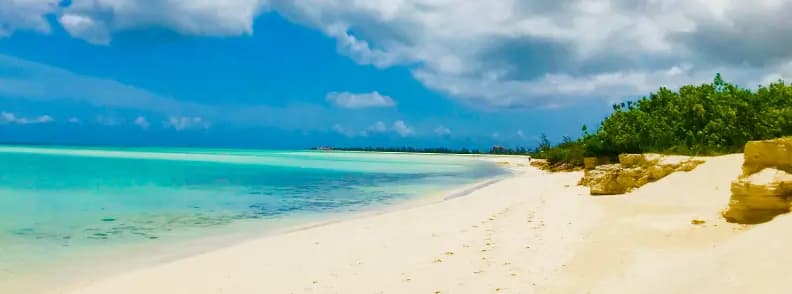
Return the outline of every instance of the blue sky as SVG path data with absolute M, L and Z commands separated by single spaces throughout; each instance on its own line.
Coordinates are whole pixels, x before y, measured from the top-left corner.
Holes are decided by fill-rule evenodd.
M 669 1 L 652 1 L 637 6 L 627 1 L 572 1 L 567 5 L 503 1 L 487 4 L 468 1 L 284 1 L 236 0 L 191 2 L 112 0 L 82 1 L 31 0 L 0 2 L 0 141 L 108 145 L 155 145 L 298 148 L 320 145 L 353 146 L 399 146 L 403 145 L 484 148 L 489 145 L 534 146 L 540 133 L 546 133 L 557 142 L 563 135 L 578 136 L 582 125 L 596 126 L 607 114 L 613 101 L 638 98 L 661 86 L 676 87 L 685 83 L 708 81 L 717 71 L 747 87 L 786 76 L 792 71 L 791 43 L 773 36 L 773 31 L 744 37 L 742 30 L 724 30 L 710 23 L 729 20 L 731 28 L 752 27 L 757 14 L 769 23 L 787 23 L 774 1 L 746 7 L 736 1 L 690 1 L 682 12 L 662 4 Z M 715 52 L 710 50 L 729 38 L 748 38 L 756 43 L 737 45 Z

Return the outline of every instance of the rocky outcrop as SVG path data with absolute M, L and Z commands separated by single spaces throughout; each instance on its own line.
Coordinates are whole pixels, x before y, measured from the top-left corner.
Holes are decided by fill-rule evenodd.
M 778 215 L 789 212 L 792 205 L 792 138 L 783 138 L 774 140 L 754 141 L 747 143 L 744 149 L 744 156 L 743 173 L 731 186 L 731 199 L 727 210 L 723 214 L 727 221 L 750 224 L 766 222 Z
M 546 159 L 533 159 L 532 160 L 530 163 L 530 165 L 539 169 L 544 170 L 550 170 L 550 166 Z
M 539 169 L 551 172 L 565 172 L 576 171 L 580 170 L 580 167 L 575 166 L 567 164 L 550 164 L 547 160 L 543 159 L 533 159 L 530 164 L 530 165 Z
M 770 167 L 789 172 L 792 172 L 792 137 L 788 137 L 771 140 L 759 141 L 752 141 L 747 143 L 744 148 L 744 153 L 743 176 L 748 176 L 765 168 Z
M 592 170 L 586 171 L 584 176 L 578 184 L 590 187 L 590 193 L 593 195 L 604 195 L 623 194 L 636 187 L 638 187 L 648 182 L 648 177 L 644 176 L 639 168 L 626 168 L 618 164 L 608 164 L 599 166 Z
M 591 170 L 597 167 L 598 166 L 607 164 L 611 164 L 613 162 L 607 157 L 585 157 L 583 161 L 585 170 Z
M 610 195 L 623 194 L 649 183 L 660 179 L 674 172 L 681 171 L 690 171 L 703 161 L 683 156 L 667 156 L 656 154 L 623 154 L 619 156 L 619 164 L 613 164 L 599 165 L 592 169 L 587 169 L 579 184 L 590 188 L 590 195 Z
M 590 170 L 596 168 L 597 165 L 598 167 L 598 159 L 595 157 L 587 157 L 583 159 L 584 165 L 584 169 L 586 170 Z

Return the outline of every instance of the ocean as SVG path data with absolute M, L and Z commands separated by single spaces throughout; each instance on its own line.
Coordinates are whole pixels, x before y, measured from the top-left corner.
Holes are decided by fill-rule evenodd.
M 0 146 L 0 289 L 19 280 L 63 273 L 79 265 L 136 258 L 131 252 L 155 252 L 166 256 L 172 244 L 188 244 L 212 236 L 231 235 L 252 238 L 286 226 L 381 209 L 506 174 L 494 164 L 468 156 L 343 152 L 173 148 L 111 148 L 32 146 Z

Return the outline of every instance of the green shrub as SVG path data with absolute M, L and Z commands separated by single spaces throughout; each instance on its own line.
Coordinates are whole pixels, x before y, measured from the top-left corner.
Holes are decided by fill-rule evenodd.
M 711 84 L 682 86 L 677 92 L 664 87 L 646 97 L 613 105 L 613 112 L 601 124 L 595 133 L 589 134 L 584 125 L 582 137 L 576 141 L 568 140 L 549 148 L 547 141 L 543 141 L 543 149 L 538 157 L 547 158 L 550 163 L 565 163 L 580 167 L 584 156 L 610 157 L 622 153 L 641 153 L 650 152 L 692 155 L 709 155 L 740 152 L 747 141 L 773 138 L 792 135 L 792 86 L 779 81 L 766 86 L 760 86 L 755 92 L 725 82 L 718 73 Z

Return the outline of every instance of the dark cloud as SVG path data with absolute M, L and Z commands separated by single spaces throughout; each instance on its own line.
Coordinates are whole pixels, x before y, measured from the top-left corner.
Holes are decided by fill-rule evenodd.
M 742 5 L 733 9 L 725 19 L 700 22 L 694 32 L 674 34 L 671 39 L 681 47 L 685 47 L 692 51 L 698 61 L 703 64 L 722 65 L 726 64 L 739 66 L 760 67 L 772 66 L 781 62 L 788 61 L 792 58 L 792 18 L 780 11 L 792 11 L 792 2 L 786 2 L 775 8 L 752 8 Z

